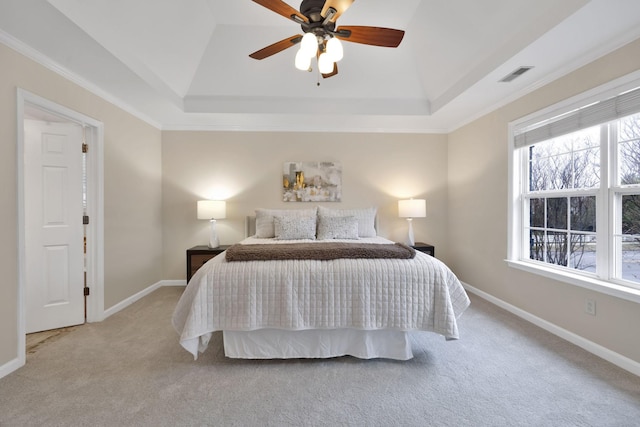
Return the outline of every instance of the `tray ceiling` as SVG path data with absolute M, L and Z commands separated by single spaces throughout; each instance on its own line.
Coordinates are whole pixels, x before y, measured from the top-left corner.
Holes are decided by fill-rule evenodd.
M 479 0 L 404 0 L 400 2 L 377 0 L 357 1 L 338 19 L 338 25 L 367 25 L 404 29 L 407 34 L 397 49 L 343 43 L 345 53 L 337 76 L 320 80 L 316 72 L 301 72 L 292 65 L 297 48 L 291 48 L 258 62 L 248 57 L 249 53 L 287 37 L 301 33 L 299 26 L 251 1 L 190 0 L 186 2 L 171 0 L 31 0 L 3 0 L 0 4 L 0 40 L 160 128 L 177 129 L 426 132 L 448 132 L 635 39 L 640 37 L 640 3 L 636 0 Z M 535 67 L 508 84 L 498 81 L 522 65 Z M 299 2 L 286 2 L 297 9 Z

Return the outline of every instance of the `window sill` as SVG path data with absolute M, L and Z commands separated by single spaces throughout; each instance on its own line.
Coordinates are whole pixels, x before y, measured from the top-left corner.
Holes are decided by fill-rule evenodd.
M 586 277 L 568 272 L 559 271 L 555 269 L 548 268 L 523 261 L 505 260 L 510 267 L 538 275 L 598 292 L 636 303 L 640 303 L 640 290 L 635 289 L 593 278 Z

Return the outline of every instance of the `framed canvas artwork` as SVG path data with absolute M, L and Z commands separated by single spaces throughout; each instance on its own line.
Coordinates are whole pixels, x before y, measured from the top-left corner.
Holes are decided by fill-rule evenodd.
M 340 163 L 332 162 L 284 162 L 282 182 L 283 190 L 283 201 L 288 202 L 341 202 L 342 167 Z

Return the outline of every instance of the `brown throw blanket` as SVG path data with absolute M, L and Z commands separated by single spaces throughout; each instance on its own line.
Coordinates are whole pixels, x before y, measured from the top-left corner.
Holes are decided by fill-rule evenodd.
M 415 257 L 415 250 L 411 247 L 401 243 L 385 244 L 330 242 L 316 242 L 318 243 L 255 244 L 251 245 L 235 244 L 226 250 L 226 261 L 249 261 L 258 260 L 262 261 L 273 260 L 330 260 L 344 258 L 387 258 L 410 259 Z

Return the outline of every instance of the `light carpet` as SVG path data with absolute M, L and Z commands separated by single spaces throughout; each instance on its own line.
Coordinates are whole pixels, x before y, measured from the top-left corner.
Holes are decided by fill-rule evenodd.
M 472 304 L 459 321 L 461 340 L 448 342 L 433 333 L 413 333 L 412 343 L 415 358 L 409 361 L 363 360 L 347 357 L 324 360 L 299 360 L 249 361 L 224 358 L 221 333 L 214 334 L 208 350 L 196 361 L 178 345 L 178 337 L 169 320 L 183 288 L 169 287 L 160 289 L 103 322 L 84 325 L 56 339 L 42 344 L 21 369 L 0 380 L 0 426 L 270 426 L 636 426 L 640 424 L 640 378 L 635 376 L 471 294 Z

